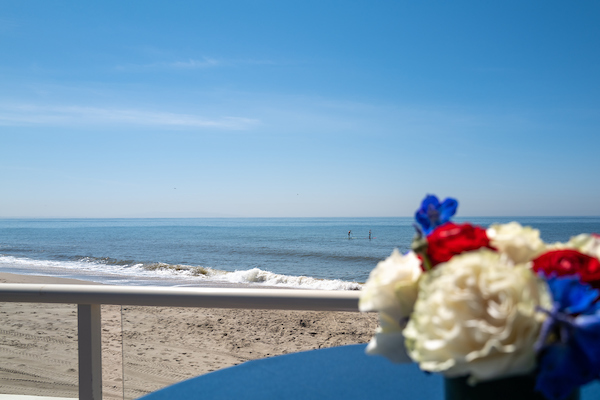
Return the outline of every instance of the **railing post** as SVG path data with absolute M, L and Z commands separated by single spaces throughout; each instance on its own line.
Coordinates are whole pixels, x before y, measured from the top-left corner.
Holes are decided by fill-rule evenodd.
M 102 400 L 102 365 L 101 361 L 102 357 L 101 348 L 101 308 L 100 304 L 78 304 L 78 324 L 79 368 L 79 400 Z

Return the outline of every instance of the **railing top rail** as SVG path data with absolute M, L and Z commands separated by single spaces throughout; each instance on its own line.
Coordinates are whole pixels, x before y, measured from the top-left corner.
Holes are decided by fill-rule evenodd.
M 99 304 L 214 308 L 267 309 L 340 311 L 358 311 L 359 291 L 337 291 L 286 289 L 249 289 L 227 288 L 205 288 L 101 285 L 41 284 L 6 284 L 0 284 L 0 302 L 64 303 L 71 304 Z

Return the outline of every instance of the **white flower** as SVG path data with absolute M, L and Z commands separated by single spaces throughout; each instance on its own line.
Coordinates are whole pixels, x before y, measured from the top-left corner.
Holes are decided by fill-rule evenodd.
M 403 333 L 406 338 L 406 346 L 412 359 L 419 363 L 422 370 L 442 373 L 449 377 L 470 375 L 470 381 L 474 382 L 527 373 L 535 367 L 534 343 L 537 339 L 540 327 L 545 315 L 536 311 L 536 306 L 551 309 L 550 294 L 544 281 L 540 279 L 525 265 L 514 265 L 508 260 L 487 248 L 453 257 L 449 262 L 440 264 L 421 279 L 418 298 L 411 318 Z
M 365 352 L 370 355 L 380 355 L 384 356 L 394 363 L 407 363 L 412 361 L 408 355 L 405 346 L 405 339 L 402 332 L 407 322 L 395 320 L 385 313 L 379 313 L 379 321 L 380 325 L 376 330 L 375 335 L 368 344 Z
M 363 287 L 359 303 L 359 311 L 378 311 L 380 324 L 366 350 L 368 354 L 376 354 L 385 356 L 394 362 L 411 362 L 406 352 L 402 333 L 418 295 L 418 281 L 422 273 L 420 261 L 414 252 L 410 252 L 402 256 L 396 248 L 387 259 L 378 263 L 375 269 L 371 271 L 369 278 Z
M 391 255 L 386 260 L 379 262 L 376 268 L 372 270 L 367 281 L 363 287 L 359 302 L 359 311 L 374 311 L 383 312 L 398 321 L 410 315 L 417 297 L 418 289 L 418 280 L 422 273 L 420 261 L 414 252 L 409 252 L 403 256 L 395 248 Z
M 539 230 L 528 227 L 524 227 L 516 222 L 511 222 L 507 224 L 495 224 L 489 227 L 486 231 L 492 247 L 496 248 L 499 252 L 504 253 L 516 264 L 524 263 L 530 261 L 545 250 L 545 245 L 541 239 Z
M 559 250 L 571 249 L 573 247 L 566 243 L 560 242 L 555 242 L 550 244 L 546 244 L 545 247 L 544 252 Z
M 567 244 L 567 246 L 575 249 L 579 251 L 584 254 L 600 259 L 600 236 L 591 235 L 587 234 L 580 234 L 571 238 Z

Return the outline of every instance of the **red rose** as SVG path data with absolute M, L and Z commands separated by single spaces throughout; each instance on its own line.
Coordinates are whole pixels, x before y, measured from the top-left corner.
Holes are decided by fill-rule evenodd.
M 454 256 L 464 252 L 478 249 L 484 247 L 491 248 L 485 229 L 467 224 L 460 225 L 449 222 L 435 229 L 427 238 L 428 245 L 426 253 L 432 267 L 440 263 L 448 261 Z
M 533 270 L 538 274 L 542 273 L 548 276 L 555 276 L 578 275 L 582 282 L 588 283 L 597 288 L 600 288 L 600 261 L 594 257 L 581 253 L 578 251 L 569 249 L 567 250 L 558 250 L 546 252 L 533 260 Z

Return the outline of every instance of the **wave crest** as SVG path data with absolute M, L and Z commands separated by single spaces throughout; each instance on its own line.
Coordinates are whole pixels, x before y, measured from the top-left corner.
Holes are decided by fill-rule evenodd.
M 208 267 L 161 263 L 137 263 L 133 261 L 104 258 L 78 257 L 77 260 L 63 261 L 40 260 L 0 255 L 0 269 L 3 265 L 19 270 L 23 267 L 36 271 L 44 275 L 62 276 L 66 271 L 76 271 L 84 280 L 86 275 L 121 277 L 128 282 L 142 281 L 146 278 L 186 279 L 191 284 L 198 281 L 207 282 L 249 285 L 306 289 L 331 290 L 362 290 L 362 283 L 331 279 L 318 278 L 307 276 L 296 276 L 279 274 L 257 268 L 253 268 L 246 270 L 226 271 Z M 137 278 L 132 281 L 132 277 Z

